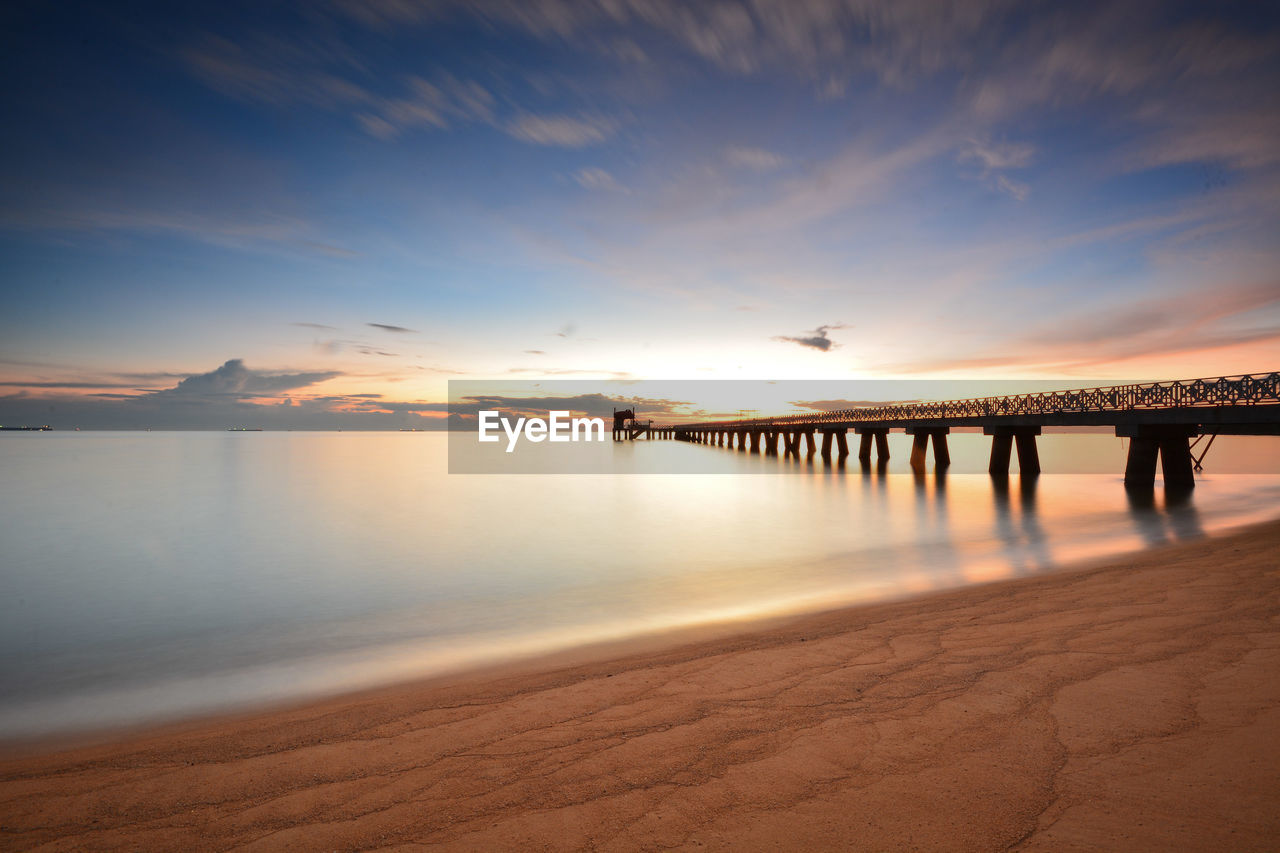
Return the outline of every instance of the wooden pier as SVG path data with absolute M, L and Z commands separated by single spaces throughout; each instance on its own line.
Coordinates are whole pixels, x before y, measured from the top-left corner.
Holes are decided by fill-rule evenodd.
M 954 427 L 980 427 L 992 440 L 989 473 L 1007 476 L 1015 449 L 1021 476 L 1033 476 L 1041 472 L 1036 438 L 1047 428 L 1088 426 L 1113 428 L 1116 435 L 1130 439 L 1124 482 L 1128 488 L 1152 488 L 1159 463 L 1166 487 L 1192 488 L 1197 464 L 1192 447 L 1199 437 L 1207 436 L 1210 444 L 1216 435 L 1280 435 L 1280 372 L 1261 374 L 1111 386 L 1067 391 L 866 407 L 780 417 L 647 426 L 630 437 L 673 439 L 771 455 L 802 456 L 820 455 L 825 460 L 849 456 L 848 431 L 859 437 L 858 459 L 870 466 L 873 454 L 882 466 L 889 458 L 887 434 L 899 429 L 913 436 L 910 464 L 915 471 L 924 471 L 931 446 L 936 469 L 945 469 L 951 462 L 946 438 Z M 615 439 L 620 435 L 615 414 Z M 635 423 L 632 410 L 625 413 Z

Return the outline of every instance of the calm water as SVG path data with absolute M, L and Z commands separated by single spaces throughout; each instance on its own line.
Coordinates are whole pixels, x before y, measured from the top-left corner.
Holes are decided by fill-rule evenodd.
M 648 464 L 714 466 L 719 475 L 449 475 L 445 435 L 429 433 L 210 433 L 16 433 L 0 436 L 0 737 L 113 725 L 233 708 L 403 679 L 590 642 L 693 624 L 897 597 L 927 590 L 1049 571 L 1072 560 L 1202 536 L 1228 526 L 1280 515 L 1280 475 L 1239 475 L 1255 451 L 1275 455 L 1277 439 L 1219 439 L 1193 498 L 1167 506 L 1160 488 L 1150 503 L 1128 499 L 1120 483 L 1125 449 L 1106 435 L 1050 435 L 1040 439 L 1046 473 L 1029 488 L 1014 478 L 1003 488 L 984 475 L 915 476 L 905 471 L 906 436 L 891 437 L 894 460 L 887 474 L 835 469 L 668 441 L 597 447 L 582 452 L 615 454 L 623 470 L 644 470 Z M 984 459 L 990 441 L 978 435 L 952 435 L 953 457 Z M 783 466 L 786 476 L 741 476 Z M 1102 468 L 1110 474 L 1053 474 Z

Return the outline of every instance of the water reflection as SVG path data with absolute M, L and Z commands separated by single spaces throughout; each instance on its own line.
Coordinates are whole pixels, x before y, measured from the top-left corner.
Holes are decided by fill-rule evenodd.
M 285 697 L 302 678 L 316 686 L 352 686 L 335 664 L 337 655 L 360 655 L 361 679 L 383 677 L 397 647 L 401 669 L 412 676 L 465 661 L 577 644 L 715 619 L 874 600 L 1049 570 L 1072 561 L 1182 540 L 1273 512 L 1280 499 L 1280 477 L 1217 477 L 1191 492 L 1124 493 L 1118 474 L 991 478 L 986 473 L 908 472 L 879 459 L 846 467 L 807 454 L 770 456 L 670 441 L 636 442 L 592 450 L 635 472 L 715 465 L 712 476 L 453 476 L 443 437 L 429 434 L 160 434 L 49 434 L 37 444 L 0 443 L 0 469 L 25 488 L 0 495 L 0 647 L 15 651 L 0 663 L 0 683 L 23 686 L 0 698 L 0 734 L 6 702 L 45 697 L 76 715 L 91 679 L 118 691 L 133 683 L 162 694 L 129 694 L 143 713 L 216 699 L 207 674 L 263 666 L 297 670 L 228 698 L 243 701 Z M 983 436 L 960 436 L 952 443 L 953 459 L 965 451 L 986 453 Z
M 1009 474 L 991 474 L 990 478 L 994 509 L 994 534 L 1004 547 L 1004 552 L 1015 570 L 1021 573 L 1047 570 L 1053 563 L 1048 534 L 1041 524 L 1037 508 L 1037 491 L 1040 480 L 1039 475 L 1025 475 L 1018 477 L 1018 502 L 1016 515 L 1011 498 L 1010 478 Z
M 1129 515 L 1146 545 L 1154 547 L 1202 537 L 1206 533 L 1203 522 L 1194 502 L 1194 490 L 1187 488 L 1166 488 L 1158 492 L 1155 488 L 1125 488 Z

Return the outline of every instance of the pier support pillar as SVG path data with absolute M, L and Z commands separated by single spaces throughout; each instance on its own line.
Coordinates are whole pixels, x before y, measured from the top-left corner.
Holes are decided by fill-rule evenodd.
M 760 441 L 760 431 L 752 431 L 750 434 L 750 453 L 759 453 Z
M 1187 489 L 1194 488 L 1193 464 L 1189 445 L 1190 438 L 1199 432 L 1196 426 L 1116 426 L 1117 436 L 1130 438 L 1130 443 L 1124 480 L 1126 488 L 1149 489 L 1154 486 L 1156 462 L 1160 461 L 1166 489 Z
M 950 459 L 948 443 L 948 430 L 941 430 L 933 433 L 931 437 L 933 446 L 934 454 L 935 468 L 941 470 L 949 467 L 951 461 Z M 1020 443 L 1018 448 L 1022 449 Z
M 1015 435 L 1015 440 L 1020 472 L 1022 476 L 1032 476 L 1040 473 L 1041 469 L 1038 454 L 1038 449 L 1035 434 L 1020 432 Z
M 802 432 L 805 441 L 806 449 L 806 458 L 811 457 L 815 454 L 816 446 L 815 433 L 811 430 L 807 430 Z
M 926 466 L 928 441 L 929 433 L 924 431 L 920 431 L 913 434 L 913 442 L 910 459 L 910 466 L 915 471 L 923 471 Z
M 854 431 L 859 437 L 859 460 L 865 464 L 870 464 L 872 453 L 872 446 L 874 441 L 877 459 L 882 463 L 887 462 L 889 455 L 887 440 L 888 429 L 882 428 L 863 428 L 855 427 Z
M 1013 433 L 1004 432 L 994 434 L 992 444 L 989 465 L 989 474 L 993 476 L 1006 476 L 1009 472 L 1013 442 Z
M 1189 445 L 1189 437 L 1185 435 L 1170 435 L 1160 439 L 1160 453 L 1162 472 L 1166 488 L 1189 489 L 1194 487 L 1193 463 Z
M 1130 442 L 1126 464 L 1124 483 L 1127 488 L 1151 489 L 1154 484 L 1159 445 L 1158 441 L 1152 438 L 1132 437 Z
M 929 439 L 933 439 L 935 469 L 943 470 L 950 465 L 950 460 L 946 437 L 950 429 L 946 427 L 907 427 L 907 433 L 913 435 L 913 445 L 910 463 L 913 470 L 918 473 L 925 471 Z
M 1036 436 L 1041 435 L 1041 428 L 1037 426 L 997 426 L 984 428 L 984 434 L 993 437 L 989 469 L 990 474 L 998 476 L 1008 475 L 1013 447 L 1016 442 L 1020 472 L 1022 476 L 1033 476 L 1041 472 L 1036 441 Z
M 780 433 L 776 431 L 771 431 L 766 433 L 766 454 L 770 456 L 778 456 L 778 442 Z
M 842 460 L 846 458 L 849 454 L 847 438 L 847 434 L 845 430 L 841 430 L 836 433 L 838 458 Z
M 821 455 L 824 461 L 830 461 L 831 457 L 831 451 L 833 440 L 833 433 L 830 431 L 822 431 L 822 437 Z

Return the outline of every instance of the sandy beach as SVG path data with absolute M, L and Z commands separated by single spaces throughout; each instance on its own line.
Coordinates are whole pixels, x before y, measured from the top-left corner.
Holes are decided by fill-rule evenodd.
M 672 640 L 344 697 L 302 707 L 168 727 L 75 749 L 10 750 L 0 765 L 0 847 L 17 850 L 414 849 L 506 850 L 793 849 L 940 850 L 1275 850 L 1280 833 L 1280 522 L 1061 573 L 756 626 L 713 639 Z

